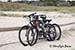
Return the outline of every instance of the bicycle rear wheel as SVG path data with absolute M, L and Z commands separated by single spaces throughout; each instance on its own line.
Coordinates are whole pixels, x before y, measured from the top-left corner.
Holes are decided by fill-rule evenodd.
M 60 40 L 61 36 L 61 29 L 59 25 L 57 24 L 51 24 L 55 27 L 57 35 L 55 39 L 58 40 Z
M 50 41 L 54 41 L 56 37 L 57 36 L 55 27 L 53 25 L 49 24 L 46 28 L 47 28 L 46 32 L 47 30 L 47 40 Z

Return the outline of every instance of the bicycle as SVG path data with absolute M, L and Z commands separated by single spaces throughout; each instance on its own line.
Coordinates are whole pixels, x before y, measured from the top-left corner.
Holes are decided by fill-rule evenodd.
M 47 24 L 52 25 L 55 27 L 57 36 L 56 36 L 55 40 L 60 40 L 61 36 L 61 29 L 59 25 L 55 23 L 53 24 L 51 24 L 50 22 Z M 45 14 L 44 17 L 41 17 L 43 22 L 46 23 L 46 19 L 47 21 Z M 52 20 L 51 19 L 51 21 L 52 21 Z M 51 40 L 52 40 L 52 39 L 51 38 Z
M 29 22 L 29 24 L 28 25 L 22 26 L 19 31 L 19 34 L 18 34 L 19 40 L 23 46 L 27 46 L 28 45 L 28 42 L 27 42 L 27 31 L 28 31 L 28 29 L 30 28 L 30 25 L 32 25 L 32 23 L 31 22 Z M 36 13 L 33 13 L 27 16 L 29 17 L 30 21 L 32 20 L 30 19 L 31 17 L 30 16 L 34 16 L 34 14 L 36 14 Z M 23 16 L 26 17 L 26 16 Z M 29 24 L 31 24 L 29 25 Z

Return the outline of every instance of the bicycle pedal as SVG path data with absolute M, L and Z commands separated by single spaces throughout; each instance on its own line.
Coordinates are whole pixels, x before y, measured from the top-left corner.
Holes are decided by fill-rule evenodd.
M 28 34 L 24 35 L 27 36 L 27 35 Z
M 31 36 L 35 36 L 35 34 L 31 34 Z
M 39 40 L 43 40 L 45 38 L 38 38 Z
M 44 31 L 41 31 L 43 30 L 39 31 L 40 33 Z

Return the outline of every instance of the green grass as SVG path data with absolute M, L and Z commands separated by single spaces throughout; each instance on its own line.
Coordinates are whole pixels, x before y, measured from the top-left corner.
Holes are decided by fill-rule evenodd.
M 50 6 L 34 6 L 29 4 L 21 3 L 11 3 L 7 2 L 9 3 L 0 3 L 0 11 L 54 11 L 67 12 L 75 12 L 75 6 L 71 7 L 62 7 Z

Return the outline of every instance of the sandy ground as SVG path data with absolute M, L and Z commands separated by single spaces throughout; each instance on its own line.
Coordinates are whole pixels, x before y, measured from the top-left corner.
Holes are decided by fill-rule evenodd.
M 50 18 L 54 20 L 50 23 L 56 23 L 60 25 L 63 24 L 69 24 L 62 26 L 61 25 L 62 32 L 62 36 L 60 40 L 58 41 L 49 41 L 51 42 L 43 40 L 38 41 L 35 45 L 31 47 L 32 46 L 26 46 L 26 47 L 22 45 L 19 41 L 18 36 L 18 31 L 14 31 L 4 32 L 0 32 L 0 50 L 75 50 L 75 17 L 70 14 L 65 14 L 57 13 L 57 14 L 54 12 L 53 11 L 51 15 L 51 12 L 47 13 L 47 15 L 51 16 L 47 18 L 49 19 Z M 28 18 L 16 17 L 0 17 L 0 28 L 5 27 L 13 27 L 27 25 L 28 23 Z M 54 45 L 60 46 L 58 45 L 63 46 L 65 47 L 60 48 L 62 47 L 54 47 Z M 54 16 L 53 13 L 54 15 L 55 13 L 55 17 L 51 17 L 53 15 Z M 68 23 L 72 23 L 74 24 L 70 24 Z

